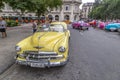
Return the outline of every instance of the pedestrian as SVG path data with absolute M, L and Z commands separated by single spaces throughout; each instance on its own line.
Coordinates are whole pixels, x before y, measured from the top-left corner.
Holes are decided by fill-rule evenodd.
M 0 15 L 0 31 L 2 34 L 2 38 L 3 38 L 7 37 L 7 33 L 6 32 L 7 25 L 5 20 L 3 20 L 3 19 Z
M 49 18 L 46 18 L 46 19 L 45 23 L 47 27 L 50 25 L 51 21 L 50 22 Z
M 94 29 L 95 29 L 97 24 L 96 21 L 97 20 L 94 20 L 93 25 Z
M 82 19 L 80 22 L 79 20 L 80 26 L 80 30 L 78 31 L 83 31 L 84 21 Z
M 32 29 L 33 27 L 33 33 L 35 33 L 37 29 L 38 23 L 38 21 L 36 19 L 33 23 Z

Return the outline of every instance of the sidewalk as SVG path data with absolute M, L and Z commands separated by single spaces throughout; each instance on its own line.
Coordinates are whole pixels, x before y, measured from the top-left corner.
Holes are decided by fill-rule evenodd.
M 31 28 L 32 24 L 30 23 L 26 24 L 21 24 L 21 26 L 12 27 L 8 27 L 7 30 L 20 29 L 25 27 L 30 28 Z
M 16 54 L 15 49 L 15 45 L 20 41 L 29 36 L 32 35 L 32 29 L 31 24 L 24 24 L 21 26 L 15 27 L 11 27 L 7 29 L 7 31 L 8 37 L 6 38 L 1 38 L 0 36 L 0 74 L 3 72 L 13 64 L 14 64 L 15 60 L 14 61 L 14 57 Z

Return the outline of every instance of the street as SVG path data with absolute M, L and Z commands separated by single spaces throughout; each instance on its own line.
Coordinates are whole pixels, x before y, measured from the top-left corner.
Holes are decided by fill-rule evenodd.
M 97 29 L 95 29 L 91 28 L 87 31 L 82 32 L 82 33 L 75 29 L 72 29 L 70 25 L 69 27 L 69 28 L 71 32 L 70 49 L 70 57 L 69 61 L 67 65 L 62 67 L 45 68 L 33 68 L 25 66 L 14 64 L 2 74 L 0 76 L 0 80 L 120 80 L 120 46 L 120 36 L 118 33 L 114 32 L 109 32 Z M 7 56 L 11 57 L 11 59 L 6 61 L 13 62 L 14 62 L 14 60 L 13 56 L 15 56 L 15 53 L 11 53 L 15 51 L 14 48 L 15 44 L 16 43 L 28 36 L 31 35 L 30 29 L 26 29 L 22 31 L 16 29 L 11 32 L 9 30 L 9 34 L 10 33 L 17 36 L 10 36 L 12 41 L 9 42 L 10 47 L 11 46 L 10 50 L 7 50 L 7 53 L 10 53 L 11 56 L 7 55 L 4 56 L 4 58 L 7 58 Z M 1 40 L 0 41 L 0 46 L 1 44 L 4 46 L 2 43 L 3 39 Z M 24 35 L 22 34 L 25 33 Z M 6 39 L 8 39 L 7 37 Z M 13 41 L 14 43 L 12 43 Z M 2 50 L 4 50 L 3 48 Z
M 0 36 L 0 63 L 3 63 L 1 64 L 0 65 L 0 74 L 14 63 L 15 60 L 13 59 L 15 55 L 15 45 L 20 41 L 26 37 L 31 35 L 32 34 L 32 30 L 31 27 L 28 26 L 31 24 L 26 24 L 28 25 L 25 25 L 21 27 L 22 26 L 10 28 L 8 26 L 7 31 L 7 33 L 8 37 L 3 39 L 2 37 L 1 39 L 1 33 Z

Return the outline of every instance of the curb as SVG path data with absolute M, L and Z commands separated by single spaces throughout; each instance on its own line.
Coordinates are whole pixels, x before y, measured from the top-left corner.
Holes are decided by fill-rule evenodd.
M 18 29 L 30 26 L 31 28 L 32 24 L 30 23 L 26 24 L 21 24 L 21 26 L 8 27 L 7 28 L 8 32 L 10 30 Z
M 14 64 L 16 63 L 13 61 L 11 63 L 4 65 L 7 66 L 1 69 L 0 70 L 0 76 L 2 74 Z

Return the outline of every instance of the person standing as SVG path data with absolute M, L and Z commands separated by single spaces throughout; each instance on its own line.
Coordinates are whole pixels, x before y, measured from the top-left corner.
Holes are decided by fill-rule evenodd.
M 38 24 L 38 20 L 35 20 L 33 23 L 32 29 L 33 27 L 33 33 L 35 33 L 37 29 Z
M 3 20 L 3 19 L 0 15 L 0 31 L 2 34 L 2 38 L 3 38 L 7 37 L 7 33 L 6 32 L 7 25 L 5 20 Z

